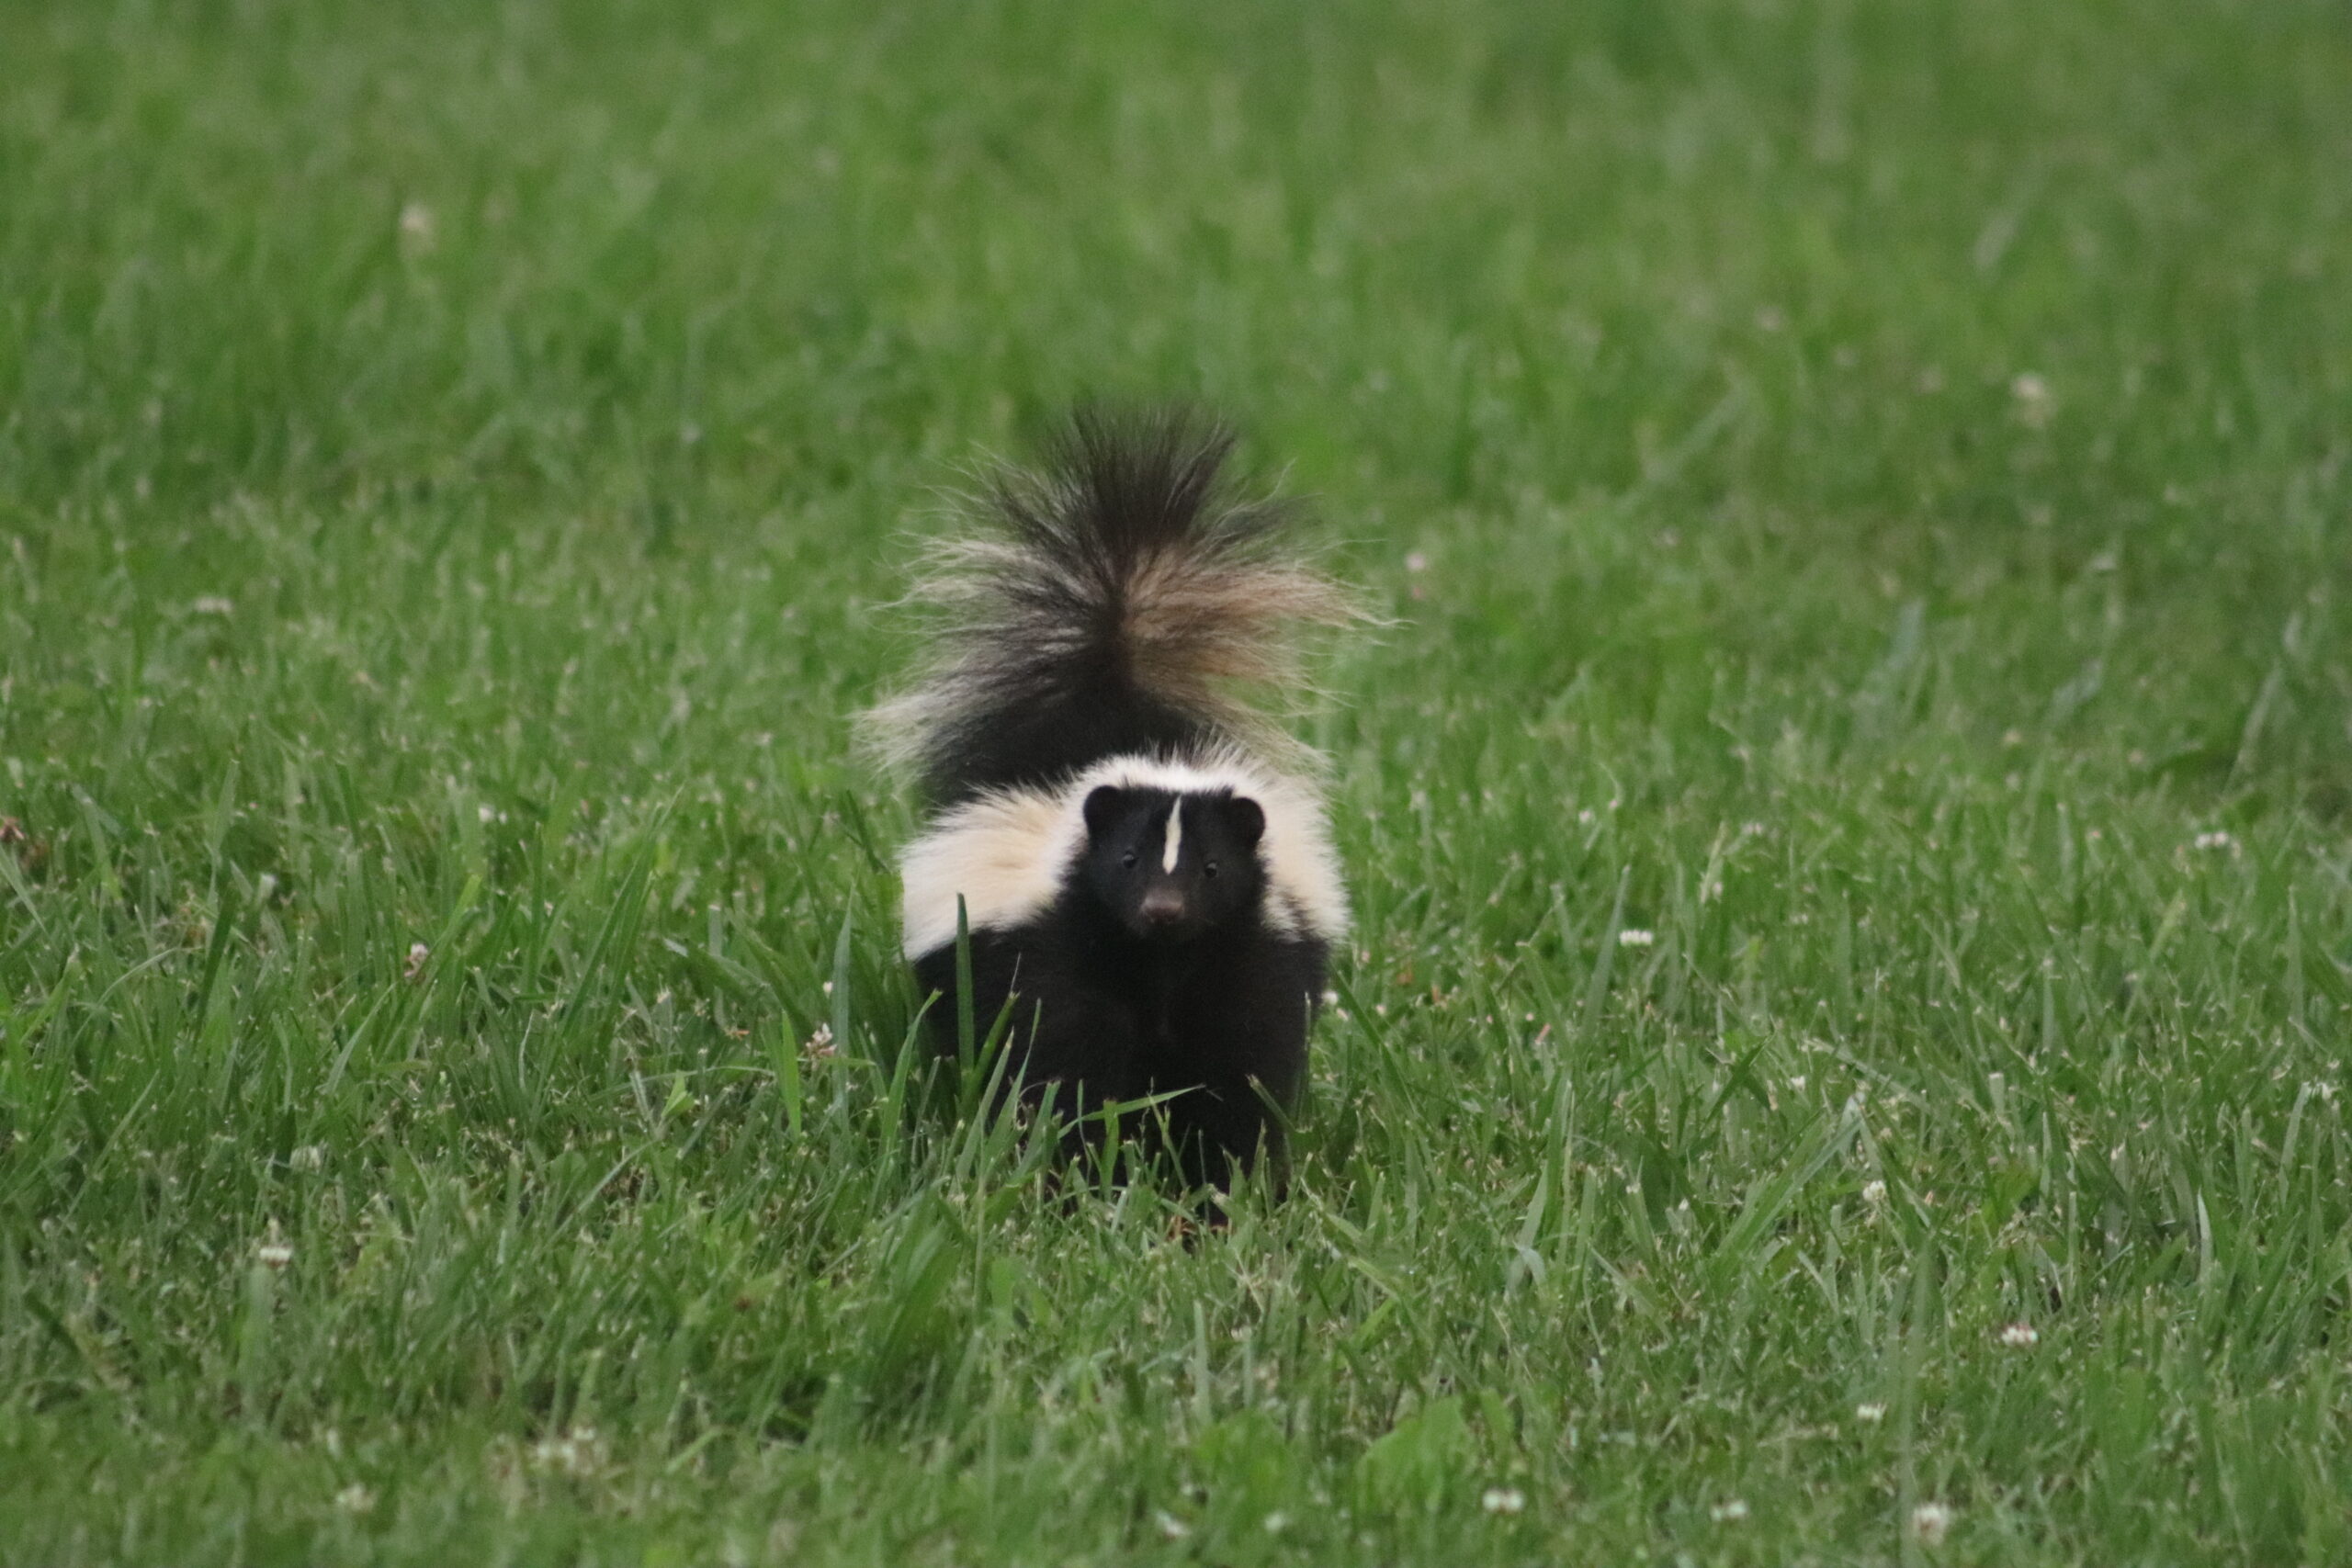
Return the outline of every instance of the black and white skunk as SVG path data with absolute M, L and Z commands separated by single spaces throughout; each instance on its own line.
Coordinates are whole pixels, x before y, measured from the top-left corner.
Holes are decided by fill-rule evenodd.
M 904 950 L 924 991 L 943 998 L 933 1015 L 943 1047 L 956 1043 L 958 898 L 970 932 L 971 1013 L 985 1031 L 1012 999 L 1011 1063 L 1034 1100 L 1049 1082 L 1069 1111 L 1173 1093 L 1159 1110 L 1187 1181 L 1221 1183 L 1264 1151 L 1282 1168 L 1283 1118 L 1305 1083 L 1307 1033 L 1325 986 L 1328 950 L 1348 929 L 1346 893 L 1306 753 L 1236 689 L 1296 689 L 1295 628 L 1352 619 L 1351 601 L 1335 582 L 1276 547 L 1283 507 L 1238 498 L 1219 479 L 1232 439 L 1224 429 L 1176 412 L 1125 419 L 1081 412 L 1062 431 L 1041 471 L 1001 471 L 986 499 L 981 536 L 944 546 L 913 600 L 941 617 L 933 658 L 910 691 L 868 716 L 886 754 L 915 773 L 932 815 L 901 855 Z

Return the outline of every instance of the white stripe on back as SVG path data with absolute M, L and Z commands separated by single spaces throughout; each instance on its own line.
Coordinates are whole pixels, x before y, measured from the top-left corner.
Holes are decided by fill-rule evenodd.
M 940 812 L 900 853 L 904 952 L 913 959 L 954 942 L 958 895 L 966 899 L 973 932 L 1016 929 L 1054 903 L 1088 842 L 1082 804 L 1092 789 L 1102 785 L 1166 791 L 1182 796 L 1237 795 L 1255 799 L 1267 819 L 1257 854 L 1269 880 L 1264 912 L 1270 929 L 1284 936 L 1305 934 L 1334 942 L 1349 929 L 1346 894 L 1318 792 L 1311 780 L 1280 773 L 1236 751 L 1220 748 L 1181 759 L 1128 754 L 1106 758 L 1050 790 L 1033 786 L 989 792 Z

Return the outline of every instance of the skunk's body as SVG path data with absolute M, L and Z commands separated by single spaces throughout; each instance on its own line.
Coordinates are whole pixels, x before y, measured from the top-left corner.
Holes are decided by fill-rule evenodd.
M 985 1030 L 1012 1000 L 1013 1065 L 1033 1099 L 1056 1083 L 1065 1110 L 1174 1093 L 1160 1111 L 1189 1180 L 1222 1180 L 1227 1163 L 1282 1152 L 1282 1119 L 1304 1083 L 1307 1032 L 1324 986 L 1329 946 L 1346 931 L 1346 897 L 1317 791 L 1296 766 L 1298 749 L 1226 689 L 1234 681 L 1276 683 L 1294 674 L 1287 635 L 1296 622 L 1348 619 L 1348 601 L 1329 581 L 1267 550 L 1277 510 L 1228 501 L 1216 482 L 1230 437 L 1175 415 L 1129 424 L 1080 415 L 1042 474 L 1001 478 L 991 502 L 1004 536 L 953 545 L 917 597 L 950 615 L 936 660 L 912 690 L 876 714 L 886 744 L 917 771 L 933 815 L 901 856 L 905 950 L 923 987 L 946 998 L 933 1013 L 943 1046 L 956 1042 L 958 899 L 970 932 L 972 1015 Z

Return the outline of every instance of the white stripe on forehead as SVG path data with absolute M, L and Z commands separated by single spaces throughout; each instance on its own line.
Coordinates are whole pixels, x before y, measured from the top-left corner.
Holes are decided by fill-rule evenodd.
M 1333 942 L 1349 929 L 1346 893 L 1318 793 L 1310 782 L 1272 772 L 1242 753 L 1219 750 L 1181 761 L 1137 755 L 1107 758 L 1052 791 L 1028 788 L 991 792 L 942 811 L 901 852 L 903 943 L 908 957 L 918 958 L 955 941 L 958 896 L 965 899 L 971 931 L 1009 930 L 1035 919 L 1057 898 L 1088 840 L 1082 805 L 1093 789 L 1106 785 L 1188 795 L 1241 795 L 1259 804 L 1266 820 L 1257 852 L 1268 881 L 1262 915 L 1271 930 Z M 1170 837 L 1182 831 L 1171 813 Z
M 1161 869 L 1165 874 L 1171 874 L 1177 869 L 1182 837 L 1183 796 L 1178 795 L 1171 803 L 1166 829 Z

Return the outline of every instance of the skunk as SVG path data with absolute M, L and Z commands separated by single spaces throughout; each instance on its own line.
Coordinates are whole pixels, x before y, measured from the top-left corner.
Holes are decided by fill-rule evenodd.
M 1337 583 L 1276 547 L 1286 507 L 1238 496 L 1220 478 L 1233 438 L 1224 427 L 1180 412 L 1123 417 L 1082 411 L 1063 426 L 1040 470 L 1000 469 L 980 505 L 978 535 L 942 547 L 910 600 L 938 620 L 931 659 L 907 691 L 867 716 L 886 757 L 914 773 L 930 815 L 901 857 L 903 942 L 944 1051 L 956 1045 L 959 906 L 969 935 L 970 1012 L 983 1032 L 1011 1006 L 1010 1066 L 1033 1102 L 1053 1084 L 1059 1107 L 1079 1115 L 1151 1095 L 1187 1183 L 1221 1185 L 1263 1153 L 1283 1170 L 1284 1122 L 1305 1082 L 1307 1034 L 1325 987 L 1328 953 L 1349 925 L 1346 893 L 1308 753 L 1235 688 L 1297 689 L 1296 627 L 1355 619 L 1354 603 Z

